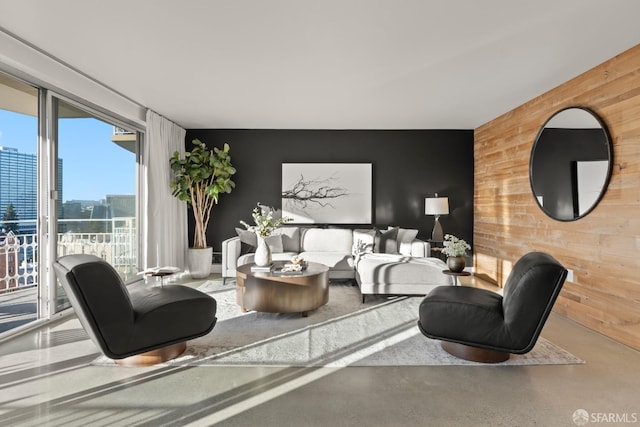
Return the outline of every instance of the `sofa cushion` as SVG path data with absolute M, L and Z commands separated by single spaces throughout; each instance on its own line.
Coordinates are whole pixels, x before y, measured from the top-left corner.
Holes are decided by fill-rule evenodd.
M 398 242 L 398 253 L 405 256 L 412 256 L 413 252 L 413 242 Z
M 413 284 L 418 283 L 442 285 L 453 285 L 452 277 L 441 272 L 446 269 L 446 264 L 441 260 L 437 258 L 416 258 L 408 257 L 398 254 L 374 254 L 366 254 L 358 260 L 357 269 L 357 276 L 360 283 L 373 284 Z
M 380 231 L 376 238 L 376 243 L 374 248 L 374 252 L 394 254 L 398 253 L 398 245 L 397 241 L 398 231 L 399 231 L 398 227 L 394 227 L 386 231 Z
M 387 228 L 390 230 L 394 228 L 398 228 L 397 243 L 398 247 L 396 252 L 403 255 L 410 256 L 412 255 L 412 243 L 416 238 L 418 233 L 418 229 L 409 229 L 398 227 L 391 227 L 391 226 Z
M 372 253 L 374 250 L 376 234 L 377 233 L 375 229 L 353 229 L 353 244 L 352 255 L 356 256 L 363 253 Z
M 398 228 L 398 232 L 397 239 L 398 244 L 403 243 L 410 243 L 417 237 L 418 231 L 417 229 L 407 229 L 399 227 L 389 227 L 389 229 L 396 228 Z
M 353 241 L 353 232 L 349 229 L 329 229 L 310 228 L 301 230 L 301 252 L 343 252 L 351 255 Z
M 275 234 L 265 238 L 265 241 L 269 247 L 272 253 L 280 253 L 284 252 L 283 245 L 283 236 L 281 235 L 275 235 Z
M 281 235 L 282 237 L 283 250 L 287 252 L 300 252 L 300 228 L 293 226 L 285 226 L 283 227 L 278 227 L 273 233 L 273 235 Z
M 299 254 L 301 258 L 308 262 L 314 262 L 323 264 L 329 267 L 333 271 L 354 271 L 354 260 L 350 253 L 351 252 L 333 251 L 306 251 Z
M 251 253 L 255 252 L 257 245 L 257 235 L 253 232 L 237 227 L 236 226 L 235 230 L 240 239 L 241 245 L 241 254 Z

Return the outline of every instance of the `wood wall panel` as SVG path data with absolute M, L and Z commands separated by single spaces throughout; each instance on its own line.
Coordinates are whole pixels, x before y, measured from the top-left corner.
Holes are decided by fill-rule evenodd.
M 474 259 L 477 274 L 503 285 L 515 261 L 527 252 L 537 250 L 549 253 L 574 272 L 574 282 L 567 282 L 554 308 L 559 313 L 640 351 L 640 44 L 556 88 L 499 117 L 475 130 Z M 547 119 L 558 110 L 570 106 L 583 106 L 595 111 L 605 122 L 613 139 L 614 165 L 610 185 L 599 205 L 585 218 L 572 222 L 559 222 L 548 217 L 539 209 L 531 192 L 528 175 L 529 157 L 537 132 Z

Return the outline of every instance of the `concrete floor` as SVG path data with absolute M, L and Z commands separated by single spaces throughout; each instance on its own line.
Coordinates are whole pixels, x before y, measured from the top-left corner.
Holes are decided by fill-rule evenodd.
M 541 335 L 587 362 L 581 365 L 507 366 L 364 367 L 307 369 L 301 368 L 231 367 L 131 368 L 88 365 L 99 354 L 73 315 L 0 344 L 0 426 L 124 426 L 137 425 L 162 426 L 207 425 L 243 426 L 468 426 L 576 426 L 572 416 L 579 408 L 587 411 L 590 424 L 640 425 L 640 353 L 553 313 Z
M 0 334 L 29 323 L 37 319 L 37 288 L 33 287 L 28 289 L 14 291 L 0 294 Z

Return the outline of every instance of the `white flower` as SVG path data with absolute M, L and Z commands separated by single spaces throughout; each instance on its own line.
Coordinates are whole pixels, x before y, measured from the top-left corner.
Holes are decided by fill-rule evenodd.
M 286 217 L 275 219 L 273 217 L 273 209 L 266 209 L 257 207 L 252 210 L 252 215 L 255 225 L 250 225 L 243 221 L 239 222 L 248 230 L 256 233 L 263 238 L 270 236 L 277 227 L 284 223 L 291 221 L 293 219 Z
M 449 257 L 458 257 L 466 255 L 466 250 L 470 250 L 471 248 L 467 242 L 452 235 L 448 234 L 444 236 L 444 239 L 442 252 Z

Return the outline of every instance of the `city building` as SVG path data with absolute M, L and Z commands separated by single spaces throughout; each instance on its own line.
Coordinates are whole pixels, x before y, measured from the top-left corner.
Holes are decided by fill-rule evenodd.
M 0 146 L 0 218 L 11 203 L 18 215 L 19 225 L 20 234 L 36 234 L 37 206 L 37 154 L 23 153 L 14 148 Z M 60 178 L 58 182 L 58 206 L 59 214 L 62 215 L 62 199 L 63 195 L 62 182 L 63 160 L 58 158 L 58 166 L 60 173 Z
M 106 203 L 109 209 L 109 218 L 131 217 L 135 217 L 136 207 L 136 200 L 135 195 L 106 195 Z

